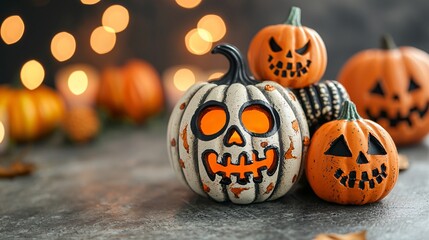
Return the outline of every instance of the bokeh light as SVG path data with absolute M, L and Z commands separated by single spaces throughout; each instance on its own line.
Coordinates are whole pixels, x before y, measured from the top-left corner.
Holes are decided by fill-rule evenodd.
M 113 29 L 109 27 L 101 26 L 95 29 L 92 33 L 90 39 L 90 43 L 91 47 L 96 53 L 100 54 L 104 54 L 109 52 L 114 48 L 116 41 L 116 35 Z
M 102 25 L 108 27 L 112 28 L 116 33 L 123 31 L 128 25 L 129 21 L 129 14 L 128 10 L 124 7 L 120 5 L 113 5 L 109 7 L 108 7 L 103 14 L 102 19 Z
M 88 86 L 88 78 L 87 74 L 83 71 L 82 70 L 78 70 L 71 73 L 68 79 L 68 86 L 71 92 L 76 95 L 80 95 L 85 92 Z
M 97 3 L 101 0 L 81 0 L 81 4 L 82 3 L 86 5 L 92 5 Z
M 197 29 L 193 29 L 187 33 L 185 37 L 185 44 L 188 51 L 196 55 L 202 55 L 210 51 L 212 47 L 212 42 L 210 41 L 206 41 L 205 39 L 211 39 L 211 34 L 207 31 L 203 29 L 202 28 L 199 32 Z M 205 38 L 204 40 L 201 36 L 202 35 L 206 36 L 203 38 Z
M 173 82 L 175 87 L 179 90 L 183 92 L 185 91 L 196 82 L 196 77 L 194 73 L 190 69 L 186 68 L 182 68 L 178 70 L 177 70 L 173 77 Z
M 26 62 L 21 69 L 20 75 L 22 84 L 27 88 L 31 90 L 35 89 L 41 85 L 43 81 L 45 76 L 45 72 L 43 67 L 38 61 L 34 60 L 29 60 L 31 61 Z
M 211 14 L 207 15 L 206 15 L 200 19 L 197 25 L 197 28 L 201 37 L 202 38 L 206 41 L 208 41 L 215 42 L 220 40 L 225 36 L 226 32 L 226 27 L 225 23 L 221 17 L 217 15 Z M 207 37 L 207 33 L 205 32 L 210 32 L 210 37 Z
M 189 8 L 187 9 L 194 8 L 200 4 L 201 2 L 201 0 L 176 0 L 176 3 L 180 6 L 184 8 Z
M 3 123 L 3 122 L 0 121 L 0 143 L 2 143 L 5 137 L 5 127 Z
M 223 72 L 213 72 L 215 73 L 211 73 L 208 78 L 209 81 L 212 80 L 218 79 L 222 77 L 225 73 Z
M 20 16 L 16 15 L 14 15 L 5 19 L 2 23 L 0 29 L 0 33 L 1 37 L 6 44 L 13 44 L 19 41 L 23 35 L 25 27 L 24 23 Z
M 62 62 L 67 60 L 71 58 L 75 52 L 76 48 L 76 42 L 74 37 L 70 33 L 64 32 L 60 32 L 54 36 L 51 42 L 51 52 L 54 57 L 55 58 L 59 61 Z

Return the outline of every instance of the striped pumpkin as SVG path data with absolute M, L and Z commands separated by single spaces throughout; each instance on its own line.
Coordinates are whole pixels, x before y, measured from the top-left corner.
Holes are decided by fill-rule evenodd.
M 64 115 L 65 109 L 64 104 L 62 100 L 55 91 L 45 86 L 41 86 L 34 90 L 22 89 L 13 89 L 3 85 L 0 89 L 0 108 L 5 109 L 8 113 L 10 133 L 11 138 L 19 142 L 32 141 L 38 139 L 51 132 L 54 128 L 58 126 Z
M 229 71 L 220 79 L 215 81 L 199 83 L 189 89 L 175 107 L 170 118 L 167 135 L 168 141 L 168 150 L 171 163 L 176 173 L 194 192 L 220 202 L 229 201 L 240 204 L 246 204 L 276 199 L 284 195 L 297 181 L 300 174 L 304 157 L 309 141 L 308 127 L 302 109 L 293 93 L 289 90 L 274 82 L 259 82 L 248 76 L 241 56 L 238 50 L 230 45 L 220 45 L 214 48 L 213 53 L 220 53 L 228 58 L 230 65 Z
M 349 100 L 349 96 L 346 90 L 339 82 L 330 80 L 325 80 L 325 81 L 316 83 L 304 88 L 298 89 L 293 90 L 299 101 L 305 113 L 309 127 L 311 135 L 322 125 L 327 122 L 336 119 L 339 115 L 340 109 L 344 101 Z

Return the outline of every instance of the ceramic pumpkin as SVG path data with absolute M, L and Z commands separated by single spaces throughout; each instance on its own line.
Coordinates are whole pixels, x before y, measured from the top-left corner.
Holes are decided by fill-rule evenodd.
M 220 79 L 215 81 L 199 83 L 190 88 L 176 105 L 171 115 L 167 134 L 169 158 L 177 174 L 194 192 L 220 202 L 229 201 L 240 204 L 245 204 L 276 199 L 284 195 L 297 181 L 300 174 L 302 160 L 309 142 L 309 132 L 303 111 L 293 93 L 274 82 L 262 82 L 256 81 L 246 73 L 244 63 L 238 50 L 230 45 L 219 45 L 213 49 L 213 53 L 219 53 L 227 57 L 230 63 L 230 70 Z
M 250 69 L 257 79 L 266 79 L 278 82 L 285 87 L 296 88 L 300 88 L 305 87 L 321 79 L 325 71 L 327 63 L 327 55 L 326 48 L 322 39 L 316 31 L 310 28 L 301 25 L 301 10 L 296 7 L 292 7 L 290 14 L 287 20 L 284 24 L 272 25 L 266 27 L 259 31 L 252 39 L 248 51 L 248 58 Z
M 11 138 L 19 142 L 32 141 L 40 138 L 49 133 L 59 125 L 64 115 L 65 109 L 64 104 L 60 96 L 53 90 L 45 86 L 41 86 L 34 90 L 22 89 L 13 89 L 3 85 L 0 89 L 0 108 L 7 109 L 9 121 L 10 134 Z
M 378 201 L 385 197 L 392 189 L 395 184 L 399 173 L 398 162 L 398 155 L 397 150 L 393 141 L 389 134 L 379 125 L 371 120 L 363 119 L 359 116 L 353 103 L 349 101 L 345 101 L 338 119 L 327 123 L 323 125 L 317 130 L 312 139 L 308 152 L 305 171 L 309 184 L 317 196 L 327 201 L 342 204 L 348 204 L 361 205 Z
M 142 60 L 133 59 L 128 61 L 123 67 L 108 67 L 104 69 L 102 73 L 97 101 L 99 106 L 107 110 L 111 116 L 120 117 L 127 117 L 137 123 L 142 123 L 149 117 L 155 115 L 163 110 L 164 102 L 164 96 L 161 81 L 159 75 L 153 66 Z
M 348 93 L 345 89 L 339 82 L 330 80 L 326 80 L 322 82 L 318 82 L 307 87 L 293 90 L 299 101 L 306 115 L 307 121 L 309 125 L 310 133 L 311 135 L 322 125 L 327 122 L 335 119 L 339 116 L 340 108 L 345 100 L 350 100 Z
M 369 49 L 358 53 L 345 63 L 339 75 L 339 80 L 345 87 L 348 91 L 351 99 L 355 102 L 359 113 L 363 116 L 377 122 L 388 131 L 398 146 L 407 145 L 419 142 L 429 133 L 429 115 L 428 111 L 429 107 L 429 55 L 421 50 L 411 47 L 403 47 L 397 48 L 390 37 L 383 37 L 382 49 Z

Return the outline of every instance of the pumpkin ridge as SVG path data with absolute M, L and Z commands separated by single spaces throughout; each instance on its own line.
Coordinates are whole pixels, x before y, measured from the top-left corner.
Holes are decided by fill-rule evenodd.
M 176 121 L 180 124 L 184 115 L 183 113 L 184 111 L 185 110 L 187 106 L 186 106 L 184 110 L 181 110 L 180 107 L 181 101 L 179 101 L 176 105 L 172 113 L 172 116 L 175 116 L 180 115 L 179 116 L 178 122 L 176 119 L 172 118 L 168 124 L 168 127 L 167 132 L 170 133 L 174 133 L 172 132 L 178 133 L 173 135 L 174 139 L 176 139 L 177 143 L 176 147 L 178 148 L 178 140 L 180 136 L 180 135 L 179 131 L 172 131 L 172 126 L 173 128 L 172 122 Z M 197 89 L 191 89 L 186 93 L 192 96 L 208 83 L 203 83 L 201 84 L 197 84 L 192 88 L 199 88 Z M 173 156 L 173 154 L 175 155 L 174 158 L 180 159 L 180 154 L 179 150 L 177 150 L 177 154 L 175 154 L 173 152 L 171 148 L 169 143 L 172 137 L 173 136 L 167 135 L 169 136 L 167 140 L 167 148 L 170 149 L 169 153 Z M 187 181 L 183 171 L 178 167 L 179 172 L 181 173 L 182 179 L 190 189 L 192 189 L 189 185 L 188 181 Z M 176 170 L 176 163 L 174 162 L 172 158 L 170 158 L 170 163 Z M 191 101 L 192 97 L 190 98 L 189 98 L 188 102 Z M 186 97 L 187 96 L 183 96 L 182 99 Z M 181 112 L 182 112 L 182 114 L 177 114 Z
M 321 68 L 318 68 L 318 71 L 313 73 L 314 80 L 315 79 L 321 79 L 326 70 L 327 60 L 328 60 L 328 56 L 326 52 L 326 46 L 321 41 L 317 41 L 319 40 L 319 35 L 315 30 L 308 28 L 308 34 L 312 35 L 311 36 L 310 39 L 314 39 L 316 40 L 312 42 L 313 45 L 317 45 L 315 46 L 311 46 L 309 47 L 314 47 L 319 51 L 315 52 L 318 54 L 316 58 L 317 59 L 321 59 L 322 61 L 320 64 L 320 65 L 325 67 Z M 320 57 L 322 56 L 327 56 L 325 57 Z M 310 74 L 309 78 L 311 76 Z
M 274 188 L 266 199 L 269 200 L 276 194 L 273 193 L 277 192 L 278 186 L 280 186 L 280 184 L 283 174 L 283 170 L 284 160 L 282 156 L 284 155 L 283 148 L 280 148 L 278 152 L 279 156 L 278 157 L 278 163 L 277 169 L 278 175 L 275 182 Z M 267 92 L 263 90 L 262 86 L 259 90 L 260 90 L 264 97 L 265 97 L 266 101 L 270 103 L 270 105 L 274 106 L 273 101 Z M 283 137 L 282 136 L 282 132 L 280 131 L 278 131 L 277 138 L 278 143 L 282 142 Z M 278 86 L 275 88 L 278 89 Z
M 191 111 L 187 108 L 185 108 L 180 119 L 178 126 L 176 138 L 177 143 L 177 147 L 180 148 L 181 142 L 181 137 L 182 131 L 184 126 L 191 128 L 187 122 L 186 124 L 186 117 L 184 120 L 183 116 L 185 116 L 187 112 L 187 111 Z M 207 84 L 203 84 L 201 88 L 200 88 L 196 91 L 195 92 L 189 100 L 188 102 L 195 100 L 195 96 L 200 92 L 204 92 L 201 97 L 199 102 L 203 102 L 201 99 L 206 97 L 206 93 L 211 91 L 210 90 L 215 87 L 215 85 Z M 193 188 L 191 183 L 190 185 L 190 180 L 186 175 L 184 169 L 180 169 L 180 170 L 183 174 L 185 179 L 185 181 L 190 188 L 191 189 L 195 192 L 200 195 L 205 195 L 204 191 L 202 191 L 202 186 L 201 182 L 198 186 L 198 190 L 195 186 Z M 194 169 L 194 171 L 198 173 L 199 174 L 193 174 L 193 176 L 197 176 L 199 179 L 200 177 L 198 166 L 199 167 L 197 162 L 193 161 Z M 193 154 L 192 158 L 195 158 L 198 154 L 198 150 L 196 153 L 195 151 L 195 147 L 193 142 L 191 146 L 190 144 L 190 150 L 192 147 L 192 154 Z M 179 149 L 178 151 L 179 159 L 181 159 L 181 154 Z
M 335 91 L 334 93 L 335 88 L 330 87 L 327 83 L 326 86 L 327 94 L 328 96 L 331 104 L 332 104 L 334 99 Z M 334 116 L 337 115 L 339 116 L 339 111 L 340 113 L 341 106 L 337 109 L 332 109 L 334 110 L 334 114 L 333 114 Z M 333 120 L 332 118 L 331 120 Z
M 210 195 L 202 189 L 204 189 L 202 178 L 200 171 L 200 162 L 202 161 L 192 161 L 194 164 L 195 172 L 197 173 L 194 175 L 198 177 L 198 184 L 200 188 L 205 195 Z M 192 158 L 195 159 L 202 159 L 202 156 L 200 156 L 199 151 L 198 145 L 198 141 L 192 141 L 192 145 L 191 143 L 193 155 Z M 208 88 L 202 97 L 201 97 L 198 105 L 200 105 L 205 102 L 207 98 L 213 89 L 217 87 L 218 86 L 214 86 L 209 89 Z M 185 123 L 185 126 L 191 130 L 192 127 Z M 204 169 L 204 166 L 202 166 L 202 169 Z M 192 98 L 189 100 L 192 101 Z M 179 134 L 180 136 L 180 132 L 179 130 Z M 182 124 L 183 123 L 179 124 L 182 125 Z

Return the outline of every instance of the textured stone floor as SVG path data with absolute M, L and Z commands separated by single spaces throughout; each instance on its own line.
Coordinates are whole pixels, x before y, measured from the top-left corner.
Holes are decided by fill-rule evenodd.
M 396 186 L 389 196 L 380 202 L 364 206 L 343 206 L 327 203 L 317 198 L 305 184 L 301 184 L 294 191 L 277 201 L 245 206 L 229 204 L 221 204 L 199 197 L 177 181 L 169 165 L 165 148 L 165 126 L 153 128 L 123 128 L 106 131 L 98 140 L 89 145 L 78 147 L 55 140 L 32 146 L 24 160 L 37 163 L 37 170 L 33 175 L 9 180 L 0 180 L 0 239 L 23 238 L 54 239 L 62 238 L 87 239 L 124 238 L 169 239 L 310 239 L 319 233 L 326 232 L 344 233 L 354 231 L 367 230 L 369 239 L 426 239 L 429 233 L 429 139 L 419 146 L 399 150 L 410 158 L 411 166 L 407 171 L 401 172 Z

